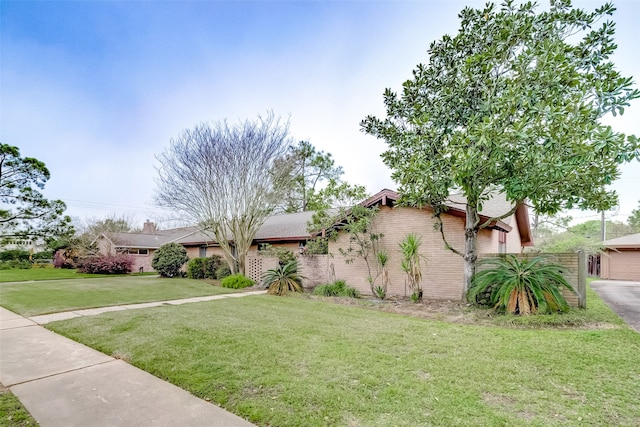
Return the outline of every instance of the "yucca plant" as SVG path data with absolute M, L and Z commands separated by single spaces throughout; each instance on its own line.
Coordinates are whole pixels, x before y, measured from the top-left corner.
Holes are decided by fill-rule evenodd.
M 422 243 L 420 237 L 414 233 L 410 233 L 399 244 L 402 254 L 401 267 L 407 275 L 407 281 L 409 286 L 412 291 L 412 300 L 417 301 L 421 300 L 422 296 L 421 282 L 422 278 L 421 262 L 422 257 L 419 253 L 419 249 Z
M 479 266 L 489 265 L 493 268 L 481 270 L 474 275 L 467 297 L 470 302 L 489 305 L 498 311 L 514 314 L 525 315 L 552 312 L 565 312 L 569 310 L 569 306 L 561 293 L 560 286 L 575 292 L 573 288 L 562 275 L 566 270 L 560 265 L 548 262 L 541 256 L 520 260 L 513 254 L 505 257 L 487 259 L 480 262 Z
M 381 277 L 381 285 L 373 286 L 373 294 L 381 300 L 385 299 L 389 282 L 389 274 L 387 266 L 389 259 L 388 255 L 385 250 L 380 250 L 376 252 L 376 259 L 378 264 L 380 277 Z
M 294 260 L 265 272 L 262 277 L 263 283 L 268 289 L 268 294 L 281 296 L 289 292 L 303 292 L 302 281 L 305 278 L 297 273 L 297 261 Z

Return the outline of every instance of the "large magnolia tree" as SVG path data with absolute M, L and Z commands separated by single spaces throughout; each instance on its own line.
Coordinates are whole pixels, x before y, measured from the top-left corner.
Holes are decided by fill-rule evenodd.
M 620 176 L 619 164 L 638 158 L 640 150 L 637 138 L 623 135 L 602 124 L 601 119 L 608 114 L 622 114 L 631 101 L 640 95 L 632 86 L 632 79 L 619 74 L 610 58 L 616 49 L 614 23 L 605 19 L 616 10 L 609 3 L 592 12 L 572 8 L 568 0 L 551 0 L 549 10 L 539 11 L 534 3 L 503 2 L 500 6 L 489 4 L 482 9 L 465 8 L 460 14 L 460 28 L 455 36 L 444 36 L 430 45 L 428 63 L 419 65 L 413 72 L 413 78 L 405 82 L 400 95 L 387 89 L 384 94 L 386 118 L 368 117 L 361 123 L 364 131 L 386 141 L 388 148 L 382 159 L 393 170 L 393 177 L 399 184 L 403 202 L 410 205 L 431 205 L 438 216 L 445 208 L 443 204 L 452 191 L 462 193 L 467 199 L 464 249 L 450 248 L 465 259 L 465 290 L 474 274 L 477 256 L 476 240 L 479 230 L 514 213 L 513 209 L 488 221 L 481 221 L 479 214 L 483 203 L 497 190 L 515 205 L 526 201 L 540 214 L 553 214 L 564 208 L 607 209 L 616 203 L 617 194 L 606 187 Z
M 73 230 L 70 217 L 63 214 L 67 206 L 63 201 L 46 199 L 41 192 L 50 177 L 50 172 L 44 163 L 38 159 L 27 157 L 21 157 L 18 147 L 0 143 L 0 241 L 15 238 L 41 239 L 48 241 L 61 236 L 73 235 Z
M 156 158 L 160 162 L 156 200 L 159 206 L 176 210 L 183 214 L 186 220 L 198 225 L 220 245 L 232 272 L 244 272 L 244 259 L 258 230 L 280 201 L 288 183 L 281 175 L 289 173 L 287 169 L 273 166 L 286 155 L 290 142 L 288 125 L 272 114 L 253 120 L 249 120 L 233 125 L 225 121 L 199 124 L 192 129 L 183 131 L 179 137 L 172 140 L 169 148 Z

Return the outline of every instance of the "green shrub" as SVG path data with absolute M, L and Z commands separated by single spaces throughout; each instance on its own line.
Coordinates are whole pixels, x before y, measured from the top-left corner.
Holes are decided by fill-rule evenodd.
M 187 277 L 191 279 L 204 279 L 206 276 L 206 258 L 195 258 L 188 261 L 187 268 Z
M 0 252 L 0 261 L 28 261 L 30 255 L 28 251 L 19 249 L 11 249 Z
M 311 240 L 307 240 L 304 251 L 305 255 L 324 255 L 328 254 L 328 238 L 319 237 Z
M 207 258 L 195 258 L 190 260 L 187 265 L 187 277 L 194 279 L 217 279 L 217 271 L 223 263 L 221 255 L 213 255 Z M 229 272 L 220 278 L 225 277 L 231 273 Z
M 216 272 L 221 266 L 224 261 L 222 260 L 222 256 L 218 255 L 212 255 L 206 259 L 205 270 L 205 277 L 209 279 L 217 279 Z
M 181 268 L 188 260 L 185 248 L 181 245 L 177 243 L 168 243 L 161 246 L 155 252 L 152 261 L 152 268 L 158 272 L 163 277 L 179 277 L 181 274 Z
M 279 260 L 279 265 L 283 266 L 289 263 L 289 262 L 296 261 L 296 257 L 294 253 L 289 249 L 281 247 L 274 247 L 269 244 L 265 244 L 258 252 L 259 255 L 267 257 L 277 257 Z
M 52 260 L 54 256 L 53 251 L 42 251 L 37 253 L 33 254 L 32 259 L 35 260 Z
M 343 280 L 338 280 L 333 283 L 329 284 L 319 285 L 314 288 L 313 295 L 326 296 L 347 297 L 356 298 L 358 297 L 358 293 L 356 289 L 345 284 L 347 283 Z
M 215 277 L 217 280 L 221 280 L 227 277 L 231 274 L 231 271 L 228 265 L 225 261 L 221 261 L 221 262 L 220 266 L 216 269 L 215 273 Z
M 32 268 L 32 264 L 30 261 L 26 260 L 7 260 L 9 261 L 4 261 L 0 262 L 0 270 L 19 269 L 30 269 Z
M 222 287 L 234 289 L 239 289 L 248 287 L 254 285 L 255 283 L 254 281 L 240 273 L 235 273 L 237 274 L 230 275 L 224 278 L 220 282 Z

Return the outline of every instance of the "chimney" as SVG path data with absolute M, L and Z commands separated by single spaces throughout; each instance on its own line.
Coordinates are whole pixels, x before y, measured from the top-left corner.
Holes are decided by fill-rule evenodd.
M 143 226 L 142 233 L 147 234 L 153 234 L 156 232 L 157 228 L 156 224 L 147 219 L 144 223 Z

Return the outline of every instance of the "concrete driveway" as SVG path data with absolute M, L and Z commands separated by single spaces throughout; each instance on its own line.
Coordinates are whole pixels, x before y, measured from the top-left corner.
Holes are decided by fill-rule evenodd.
M 638 332 L 640 332 L 640 282 L 609 280 L 598 280 L 591 282 L 590 286 L 626 323 Z

